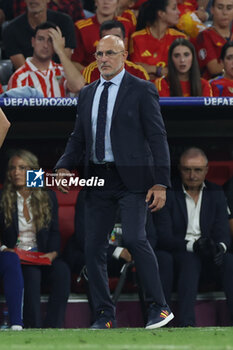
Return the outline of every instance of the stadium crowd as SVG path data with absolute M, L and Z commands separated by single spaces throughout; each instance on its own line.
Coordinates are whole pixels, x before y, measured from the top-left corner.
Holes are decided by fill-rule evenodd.
M 78 96 L 81 89 L 101 77 L 97 62 L 104 57 L 110 60 L 119 54 L 125 56 L 125 70 L 138 78 L 152 82 L 160 97 L 233 96 L 233 0 L 97 0 L 93 1 L 39 0 L 0 0 L 0 20 L 3 40 L 2 55 L 11 61 L 15 71 L 9 78 L 8 86 L 0 86 L 2 91 L 29 86 L 46 97 Z M 38 159 L 33 153 L 19 149 L 9 159 L 5 182 L 0 194 L 0 275 L 3 280 L 12 329 L 51 327 L 62 327 L 70 288 L 70 274 L 74 272 L 88 278 L 85 266 L 84 245 L 86 230 L 84 207 L 86 193 L 82 190 L 78 197 L 76 206 L 75 231 L 62 253 L 60 246 L 60 235 L 58 225 L 58 207 L 55 192 L 40 190 L 36 191 L 26 188 L 26 170 L 39 169 Z M 172 178 L 172 187 L 167 190 L 167 200 L 165 206 L 157 212 L 147 214 L 146 231 L 150 245 L 157 256 L 161 282 L 166 300 L 170 306 L 172 292 L 177 291 L 179 306 L 177 318 L 181 327 L 195 326 L 194 306 L 200 283 L 212 279 L 225 293 L 232 322 L 233 318 L 233 253 L 231 243 L 233 232 L 232 179 L 224 186 L 225 194 L 222 188 L 206 180 L 208 161 L 206 154 L 199 148 L 191 147 L 179 156 L 179 179 Z M 109 245 L 108 262 L 109 270 L 118 275 L 123 264 L 134 261 L 134 255 L 123 239 L 118 246 Z M 41 253 L 41 258 L 47 258 L 47 265 L 21 264 L 14 248 Z M 50 287 L 48 307 L 46 317 L 42 322 L 40 307 L 41 283 L 44 279 Z M 123 50 L 115 51 L 111 50 L 101 51 L 99 46 L 107 36 L 119 38 L 124 44 Z M 9 123 L 0 110 L 0 146 L 9 127 Z M 115 222 L 121 224 L 121 212 Z M 93 306 L 92 295 L 88 301 Z M 165 307 L 165 313 L 171 311 Z

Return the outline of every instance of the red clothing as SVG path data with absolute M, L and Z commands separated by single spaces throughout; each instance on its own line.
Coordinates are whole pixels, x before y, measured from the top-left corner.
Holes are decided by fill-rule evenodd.
M 147 1 L 148 0 L 137 0 L 133 7 L 133 9 L 139 9 L 141 5 Z
M 100 74 L 97 66 L 97 62 L 95 61 L 94 61 L 86 67 L 85 68 L 83 71 L 83 75 L 87 84 L 89 84 L 96 80 L 100 78 Z M 131 74 L 145 80 L 149 80 L 149 76 L 143 67 L 139 65 L 134 64 L 133 62 L 127 61 L 125 63 L 125 69 Z
M 157 79 L 155 82 L 160 97 L 170 97 L 170 88 L 168 80 L 167 81 L 166 77 L 164 77 Z M 204 79 L 201 78 L 202 92 L 202 96 L 208 97 L 212 97 L 212 92 L 211 87 L 208 81 Z M 183 92 L 183 97 L 189 97 L 191 96 L 190 87 L 190 82 L 188 81 L 180 81 L 182 90 Z
M 2 86 L 1 82 L 0 84 L 0 94 L 2 94 L 4 92 Z
M 14 17 L 16 17 L 25 12 L 26 12 L 26 4 L 24 0 L 13 0 L 13 11 Z
M 134 25 L 134 32 L 136 28 L 137 21 L 136 17 L 133 11 L 129 9 L 128 9 L 126 10 L 122 13 L 120 17 L 122 17 L 128 19 L 131 23 L 132 21 L 133 27 Z
M 186 35 L 176 30 L 171 28 L 167 29 L 166 33 L 163 38 L 159 39 L 154 38 L 151 34 L 149 27 L 144 29 L 136 32 L 132 35 L 130 43 L 130 60 L 134 62 L 141 62 L 146 64 L 160 66 L 164 67 L 167 66 L 168 52 L 169 48 L 171 44 L 176 38 L 181 37 L 186 38 Z
M 96 52 L 96 47 L 99 41 L 99 33 L 100 25 L 97 19 L 96 15 L 89 18 L 78 21 L 75 24 L 76 36 L 76 40 L 77 46 L 72 56 L 72 61 L 76 61 L 85 66 L 86 66 L 95 60 L 94 56 L 95 50 Z M 126 33 L 126 38 L 129 38 L 133 31 L 134 31 L 132 23 L 125 18 L 121 17 L 114 18 L 119 21 L 124 25 Z
M 222 76 L 220 76 L 210 81 L 211 87 L 212 87 L 213 95 L 214 97 L 229 96 L 233 96 L 233 80 L 226 78 L 225 78 Z
M 39 91 L 43 93 L 44 97 L 66 97 L 66 80 L 63 69 L 62 65 L 56 63 L 51 60 L 48 70 L 43 72 L 37 69 L 31 62 L 31 58 L 27 58 L 24 65 L 19 68 L 11 77 L 8 83 L 8 90 L 12 88 L 27 86 L 34 87 Z
M 213 27 L 210 27 L 203 31 L 199 34 L 194 42 L 193 42 L 195 46 L 197 53 L 199 64 L 201 71 L 203 77 L 208 80 L 212 77 L 207 68 L 207 63 L 208 63 L 216 58 L 219 63 L 220 61 L 220 56 L 223 45 L 226 43 L 226 39 L 221 36 Z M 231 39 L 232 41 L 232 36 Z
M 180 12 L 180 15 L 182 15 L 188 11 L 191 11 L 192 12 L 196 10 L 198 6 L 197 5 L 197 1 L 195 0 L 186 0 L 186 1 L 184 0 L 183 3 L 178 3 L 177 6 Z
M 81 0 L 61 0 L 59 5 L 57 4 L 52 0 L 50 0 L 49 4 L 48 2 L 48 7 L 50 10 L 59 11 L 68 14 L 72 19 L 75 23 L 78 20 L 85 18 Z

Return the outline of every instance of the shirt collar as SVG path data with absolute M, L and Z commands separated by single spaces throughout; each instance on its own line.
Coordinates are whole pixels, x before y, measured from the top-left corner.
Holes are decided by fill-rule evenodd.
M 123 70 L 118 74 L 110 80 L 107 82 L 111 82 L 115 85 L 119 86 L 122 80 L 125 73 L 125 68 L 123 68 Z M 100 86 L 102 86 L 106 81 L 101 75 L 100 78 Z
M 200 192 L 203 191 L 203 190 L 206 186 L 204 182 L 203 182 L 200 188 Z M 182 189 L 185 195 L 189 195 L 185 188 L 183 184 L 182 185 Z
M 24 197 L 17 191 L 16 190 L 17 197 L 19 200 L 23 202 L 24 201 Z M 28 202 L 30 200 L 31 196 L 31 194 L 27 197 L 26 202 Z

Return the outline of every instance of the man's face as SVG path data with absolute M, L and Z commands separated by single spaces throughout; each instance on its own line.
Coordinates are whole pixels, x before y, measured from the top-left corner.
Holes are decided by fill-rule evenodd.
M 104 79 L 109 80 L 118 74 L 124 67 L 124 63 L 126 59 L 128 54 L 125 50 L 123 41 L 116 36 L 107 36 L 101 39 L 97 47 L 96 53 L 96 57 L 98 68 L 100 72 Z
M 46 61 L 52 59 L 52 58 L 54 51 L 52 41 L 49 35 L 49 29 L 46 29 L 42 30 L 38 30 L 36 34 L 35 38 L 32 38 L 32 46 L 34 50 L 33 54 L 33 58 L 34 57 L 41 61 Z
M 118 5 L 118 0 L 95 0 L 96 10 L 96 12 L 103 16 L 114 16 Z
M 49 0 L 25 0 L 27 7 L 27 9 L 28 13 L 35 14 L 46 11 L 47 9 L 47 2 L 48 4 Z
M 198 190 L 204 181 L 207 173 L 208 171 L 207 160 L 201 155 L 197 155 L 193 157 L 188 156 L 184 157 L 181 157 L 180 162 L 180 170 L 182 181 L 182 182 L 187 189 L 194 190 Z

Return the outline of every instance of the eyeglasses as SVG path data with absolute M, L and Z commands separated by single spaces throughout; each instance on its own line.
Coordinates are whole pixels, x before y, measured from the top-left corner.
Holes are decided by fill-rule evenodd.
M 123 50 L 116 52 L 112 50 L 108 50 L 106 51 L 98 51 L 94 53 L 94 55 L 97 60 L 102 58 L 104 55 L 109 58 L 112 58 L 118 54 L 124 52 L 124 50 Z

